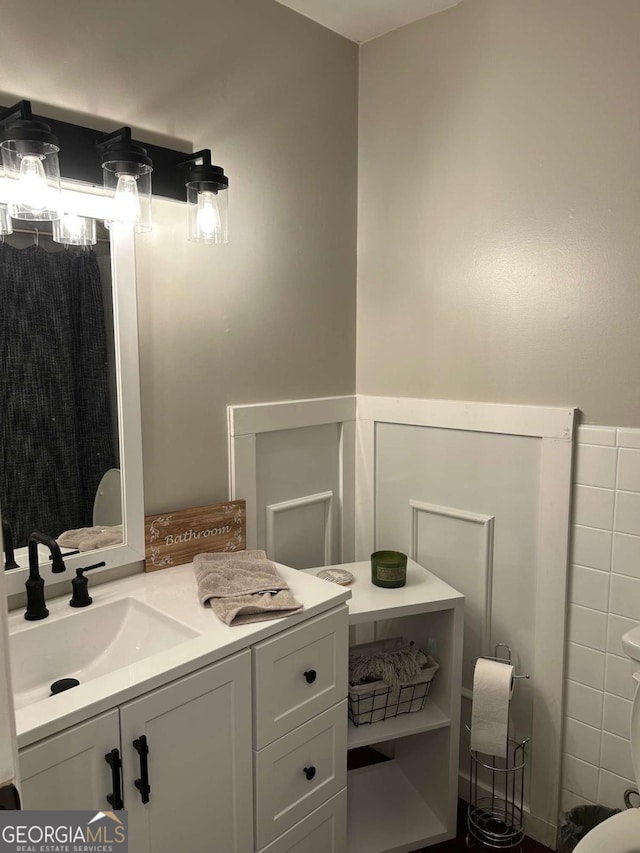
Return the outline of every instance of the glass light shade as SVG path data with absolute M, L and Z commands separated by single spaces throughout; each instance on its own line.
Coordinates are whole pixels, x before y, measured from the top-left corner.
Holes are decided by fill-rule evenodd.
M 214 184 L 198 181 L 187 183 L 188 237 L 190 241 L 208 244 L 217 244 L 228 243 L 228 188 L 219 188 Z
M 0 205 L 0 236 L 8 235 L 13 233 L 12 221 L 8 213 L 8 208 L 4 205 Z
M 9 180 L 9 214 L 12 218 L 33 221 L 50 221 L 59 219 L 61 201 L 60 178 L 58 155 L 59 147 L 51 143 L 16 139 L 7 139 L 0 144 L 5 175 Z
M 53 222 L 53 241 L 67 245 L 88 246 L 96 244 L 96 224 L 94 219 L 78 216 L 74 214 L 65 214 L 58 220 Z
M 138 232 L 149 232 L 152 227 L 151 207 L 152 187 L 151 177 L 152 167 L 144 164 L 134 163 L 125 163 L 121 160 L 103 162 L 103 172 L 105 196 L 111 200 L 111 217 L 104 223 L 108 229 L 119 229 Z

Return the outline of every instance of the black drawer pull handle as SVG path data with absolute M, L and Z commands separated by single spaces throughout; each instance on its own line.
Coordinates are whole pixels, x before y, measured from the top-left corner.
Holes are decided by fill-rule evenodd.
M 315 777 L 316 773 L 316 767 L 312 765 L 304 768 L 304 772 L 307 780 L 310 781 Z
M 122 763 L 118 749 L 115 748 L 105 755 L 105 760 L 110 767 L 112 772 L 112 782 L 113 792 L 107 795 L 106 799 L 114 810 L 123 810 L 123 805 L 121 779 L 121 772 Z
M 146 736 L 142 735 L 139 738 L 133 741 L 133 747 L 139 753 L 140 761 L 140 778 L 134 781 L 134 785 L 140 791 L 141 800 L 143 804 L 148 804 L 150 799 L 150 794 L 151 788 L 149 784 L 148 773 L 148 761 L 149 749 Z
M 311 669 L 303 673 L 308 684 L 314 683 L 317 677 L 316 669 Z

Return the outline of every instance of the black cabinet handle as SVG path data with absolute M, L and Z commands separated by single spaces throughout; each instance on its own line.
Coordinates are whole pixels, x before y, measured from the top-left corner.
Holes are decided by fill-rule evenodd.
M 303 673 L 308 684 L 314 683 L 317 677 L 316 669 L 311 669 Z
M 148 761 L 149 749 L 146 736 L 142 735 L 133 742 L 133 747 L 139 753 L 140 767 L 140 777 L 134 781 L 135 787 L 139 790 L 142 803 L 148 805 L 150 798 L 150 792 L 151 788 L 149 784 L 148 773 Z
M 112 782 L 113 792 L 105 797 L 114 810 L 123 810 L 123 805 L 121 779 L 121 772 L 122 763 L 118 749 L 115 748 L 105 755 L 105 759 L 111 768 L 112 774 Z
M 307 780 L 310 781 L 315 777 L 316 773 L 316 767 L 312 765 L 304 768 L 304 772 Z

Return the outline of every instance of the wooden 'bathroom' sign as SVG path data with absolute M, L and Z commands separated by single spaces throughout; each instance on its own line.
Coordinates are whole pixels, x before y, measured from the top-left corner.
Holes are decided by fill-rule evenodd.
M 246 549 L 246 507 L 244 499 L 215 504 L 145 517 L 145 571 L 150 572 L 191 562 L 196 554 L 208 552 L 228 552 Z

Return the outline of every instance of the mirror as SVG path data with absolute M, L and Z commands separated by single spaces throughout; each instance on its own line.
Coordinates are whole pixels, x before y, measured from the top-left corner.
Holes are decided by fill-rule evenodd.
M 16 338 L 3 348 L 3 368 L 11 376 L 3 394 L 8 419 L 0 420 L 3 519 L 10 521 L 19 568 L 4 572 L 9 594 L 23 590 L 28 566 L 26 539 L 35 528 L 59 540 L 68 570 L 104 560 L 108 569 L 144 559 L 142 472 L 134 244 L 132 234 L 102 231 L 103 240 L 90 251 L 61 247 L 44 234 L 47 223 L 26 223 L 14 220 L 14 235 L 8 236 L 0 254 L 2 312 L 16 323 Z M 90 191 L 65 190 L 64 210 L 102 220 L 104 200 Z M 41 575 L 46 579 L 51 572 L 48 549 L 41 549 Z M 48 303 L 47 278 L 53 276 L 50 310 L 43 316 Z M 17 305 L 24 290 L 30 305 Z M 58 310 L 64 313 L 64 320 L 51 320 Z M 36 226 L 39 232 L 37 247 L 31 234 Z M 0 336 L 7 340 L 7 326 Z M 0 204 L 4 196 L 0 180 Z M 68 533 L 81 528 L 82 534 Z
M 0 498 L 4 522 L 9 523 L 13 548 L 24 549 L 31 531 L 44 532 L 69 549 L 92 550 L 110 531 L 112 540 L 121 530 L 121 495 L 110 253 L 110 243 L 106 229 L 93 249 L 63 246 L 52 239 L 50 223 L 15 223 L 12 232 L 0 242 L 0 351 L 3 355 L 0 382 Z M 96 528 L 105 531 L 101 538 Z

